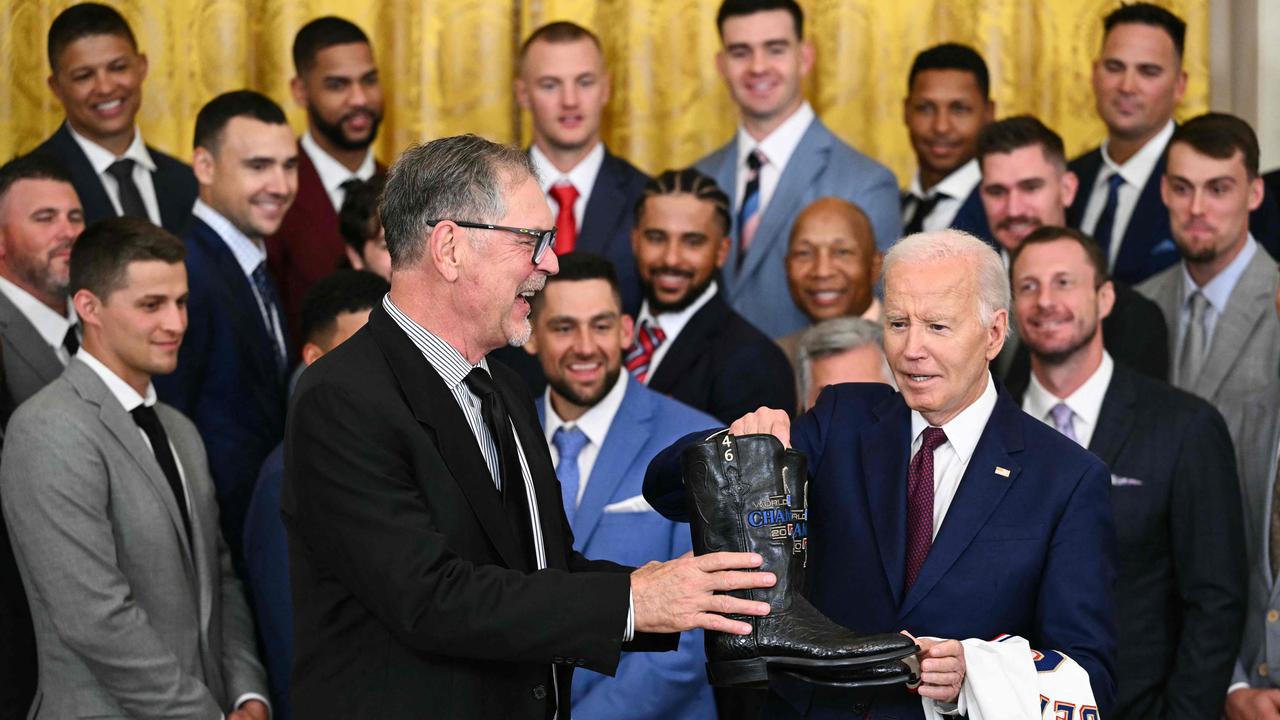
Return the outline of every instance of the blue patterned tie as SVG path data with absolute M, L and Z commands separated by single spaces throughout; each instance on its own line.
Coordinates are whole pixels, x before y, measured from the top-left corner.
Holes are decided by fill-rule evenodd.
M 280 304 L 273 284 L 268 274 L 265 260 L 254 269 L 251 277 L 265 310 L 264 322 L 268 336 L 271 340 L 278 371 L 283 372 L 287 364 L 287 353 L 276 331 L 277 326 L 283 328 L 283 323 L 279 308 Z
M 1109 248 L 1112 241 L 1113 230 L 1118 201 L 1118 190 L 1125 182 L 1123 177 L 1118 173 L 1114 173 L 1107 178 L 1108 191 L 1103 209 L 1095 225 L 1093 235 L 1095 240 L 1103 252 L 1103 257 L 1110 258 L 1110 252 Z
M 760 184 L 760 172 L 764 159 L 763 153 L 757 148 L 746 157 L 747 172 L 742 203 L 739 209 L 737 221 L 738 237 L 738 246 L 737 265 L 740 267 L 748 250 L 755 231 L 759 224 Z
M 578 503 L 580 480 L 580 473 L 578 461 L 579 455 L 589 440 L 583 431 L 577 427 L 562 426 L 556 430 L 552 439 L 559 456 L 556 473 L 560 482 L 563 504 L 567 518 L 572 526 Z

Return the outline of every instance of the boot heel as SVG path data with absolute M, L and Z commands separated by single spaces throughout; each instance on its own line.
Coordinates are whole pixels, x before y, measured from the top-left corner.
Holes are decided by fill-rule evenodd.
M 766 687 L 768 683 L 767 662 L 761 658 L 750 658 L 741 660 L 708 662 L 706 667 L 709 683 L 713 686 L 749 686 Z

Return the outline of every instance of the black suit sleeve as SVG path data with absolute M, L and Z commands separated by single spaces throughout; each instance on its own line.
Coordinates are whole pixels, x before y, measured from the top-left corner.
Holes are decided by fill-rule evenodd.
M 1170 506 L 1171 545 L 1182 619 L 1175 662 L 1165 690 L 1165 715 L 1170 718 L 1217 717 L 1221 711 L 1239 647 L 1245 616 L 1246 574 L 1242 511 L 1232 441 L 1219 411 L 1205 403 L 1191 423 L 1179 448 Z
M 323 559 L 326 569 L 404 645 L 426 653 L 501 662 L 552 663 L 556 657 L 576 657 L 589 669 L 609 674 L 617 667 L 628 608 L 630 576 L 617 572 L 572 572 L 549 570 L 528 573 L 460 558 L 437 526 L 437 515 L 471 511 L 467 506 L 431 507 L 431 498 L 450 497 L 446 491 L 435 496 L 425 489 L 432 483 L 454 483 L 442 458 L 414 447 L 421 435 L 390 423 L 374 402 L 336 384 L 321 384 L 302 389 L 292 409 L 293 419 L 286 445 L 286 522 L 290 524 L 292 551 Z
M 675 522 L 689 522 L 689 517 L 680 459 L 685 448 L 702 441 L 719 430 L 709 429 L 688 434 L 657 454 L 648 465 L 643 484 L 643 494 L 646 500 L 658 513 Z
M 782 409 L 792 416 L 797 405 L 794 374 L 785 353 L 772 341 L 762 336 L 759 340 L 742 345 L 723 365 L 721 372 L 715 374 L 708 412 L 725 423 L 731 423 L 741 417 L 762 407 Z

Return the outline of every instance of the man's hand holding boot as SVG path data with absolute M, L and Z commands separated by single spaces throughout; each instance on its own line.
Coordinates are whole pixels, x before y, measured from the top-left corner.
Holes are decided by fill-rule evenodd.
M 770 609 L 769 603 L 746 600 L 716 592 L 772 587 L 777 580 L 773 572 L 753 572 L 748 570 L 761 566 L 763 559 L 759 554 L 743 552 L 717 552 L 695 557 L 690 552 L 668 562 L 651 562 L 632 572 L 631 583 L 635 630 L 642 632 L 665 633 L 680 632 L 697 628 L 742 635 L 753 632 L 750 624 L 725 617 L 721 614 L 766 616 Z
M 755 411 L 738 419 L 730 426 L 729 431 L 732 435 L 739 436 L 753 434 L 771 434 L 781 442 L 784 448 L 790 448 L 790 418 L 785 411 L 764 407 L 760 407 Z

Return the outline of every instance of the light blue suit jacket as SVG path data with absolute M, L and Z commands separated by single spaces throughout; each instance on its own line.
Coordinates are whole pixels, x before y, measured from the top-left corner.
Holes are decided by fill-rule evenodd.
M 813 201 L 826 196 L 840 197 L 859 206 L 871 220 L 878 248 L 884 251 L 899 239 L 901 227 L 898 184 L 893 174 L 885 167 L 841 141 L 816 117 L 784 168 L 778 184 L 765 209 L 742 266 L 738 268 L 737 227 L 733 229 L 734 242 L 728 259 L 721 271 L 729 305 L 772 338 L 778 338 L 810 325 L 806 316 L 791 301 L 786 279 L 785 260 L 791 227 L 797 214 Z M 731 199 L 735 193 L 737 168 L 737 135 L 728 143 L 696 163 L 697 169 L 713 177 Z
M 622 378 L 627 384 L 626 392 L 591 471 L 572 524 L 575 549 L 594 559 L 605 559 L 633 566 L 677 557 L 692 549 L 688 524 L 672 522 L 651 509 L 640 512 L 617 512 L 606 510 L 607 506 L 642 496 L 643 478 L 649 462 L 657 453 L 687 433 L 722 425 L 716 419 L 638 384 L 624 371 Z M 624 652 L 614 678 L 579 668 L 575 673 L 572 691 L 572 713 L 575 718 L 688 719 L 716 718 L 714 700 L 704 672 L 705 655 L 701 631 L 682 633 L 677 653 Z M 537 399 L 538 418 L 546 426 L 545 394 Z

